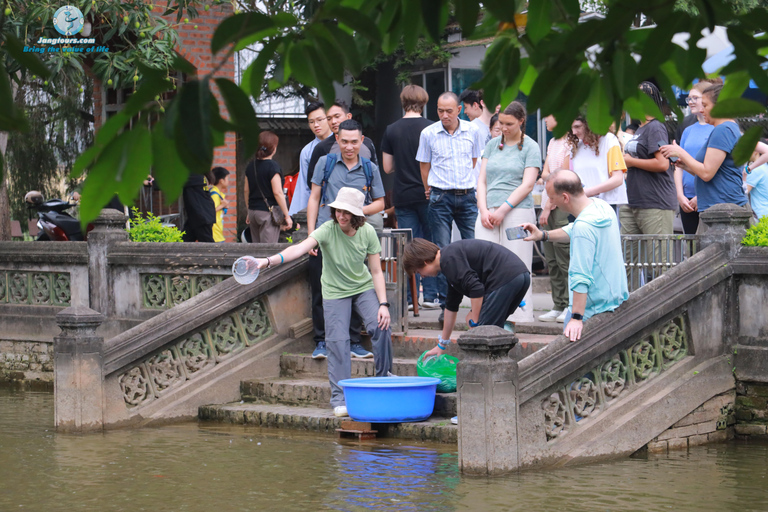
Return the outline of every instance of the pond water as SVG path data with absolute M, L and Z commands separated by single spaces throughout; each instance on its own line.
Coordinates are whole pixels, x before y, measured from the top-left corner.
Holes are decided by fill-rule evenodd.
M 112 431 L 103 434 L 81 435 L 56 434 L 53 430 L 53 394 L 0 388 L 0 510 L 69 511 L 342 511 L 382 510 L 411 511 L 678 511 L 768 511 L 768 445 L 735 443 L 694 449 L 685 453 L 544 471 L 531 471 L 500 479 L 462 477 L 458 472 L 456 447 L 391 440 L 373 441 L 363 445 L 299 432 L 266 430 L 240 426 L 192 423 L 147 429 Z

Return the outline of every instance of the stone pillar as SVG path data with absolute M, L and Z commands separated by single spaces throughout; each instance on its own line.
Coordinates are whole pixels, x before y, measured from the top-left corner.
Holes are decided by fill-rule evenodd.
M 461 471 L 468 474 L 497 475 L 515 471 L 518 467 L 517 417 L 518 409 L 518 362 L 508 357 L 508 352 L 517 342 L 517 338 L 511 333 L 496 326 L 480 326 L 461 335 L 457 341 L 461 352 L 457 373 L 459 436 L 459 463 Z
M 739 250 L 741 242 L 749 225 L 751 215 L 746 208 L 732 204 L 718 204 L 701 213 L 700 217 L 707 229 L 701 236 L 701 249 L 716 243 L 722 244 L 725 249 L 729 254 L 731 258 L 735 257 Z
M 113 209 L 103 209 L 97 219 L 93 221 L 94 229 L 88 233 L 89 281 L 89 304 L 92 309 L 103 314 L 108 318 L 114 312 L 114 301 L 108 263 L 108 248 L 113 242 L 129 241 L 129 236 L 125 229 L 125 223 L 127 218 L 124 214 Z
M 75 306 L 64 309 L 55 316 L 61 331 L 60 335 L 54 338 L 54 361 L 55 425 L 58 430 L 72 432 L 99 430 L 103 429 L 103 338 L 96 335 L 95 330 L 104 322 L 104 316 L 88 307 Z

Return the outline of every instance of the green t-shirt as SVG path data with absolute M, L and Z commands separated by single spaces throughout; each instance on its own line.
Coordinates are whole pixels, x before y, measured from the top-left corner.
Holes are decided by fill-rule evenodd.
M 488 208 L 500 207 L 514 190 L 522 184 L 524 171 L 528 167 L 535 167 L 541 169 L 542 165 L 540 148 L 536 142 L 526 135 L 524 139 L 522 151 L 518 149 L 517 144 L 505 145 L 503 150 L 499 150 L 501 136 L 494 138 L 488 142 L 481 158 L 488 159 L 486 166 L 486 204 Z M 534 208 L 532 193 L 515 206 L 517 208 Z
M 339 299 L 352 296 L 374 288 L 372 276 L 364 261 L 369 254 L 376 254 L 381 252 L 381 245 L 374 229 L 368 222 L 357 230 L 354 236 L 347 236 L 336 222 L 330 221 L 323 224 L 309 235 L 317 241 L 323 254 L 323 265 L 321 281 L 322 289 L 322 295 L 324 299 Z

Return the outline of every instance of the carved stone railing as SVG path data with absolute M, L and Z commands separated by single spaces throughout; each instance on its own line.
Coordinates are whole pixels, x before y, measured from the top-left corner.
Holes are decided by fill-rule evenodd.
M 507 432 L 517 432 L 515 448 L 498 451 L 478 468 L 477 456 L 459 451 L 461 468 L 475 466 L 470 472 L 492 473 L 522 468 L 565 464 L 573 460 L 583 461 L 631 454 L 708 400 L 735 387 L 735 375 L 753 379 L 768 366 L 768 321 L 763 309 L 768 297 L 768 249 L 741 249 L 740 244 L 749 216 L 740 208 L 730 205 L 719 205 L 701 215 L 711 230 L 701 238 L 701 251 L 638 290 L 614 312 L 600 314 L 586 321 L 581 339 L 573 343 L 561 335 L 543 349 L 519 361 L 508 382 L 499 383 L 511 390 L 516 407 L 507 407 L 508 417 L 493 420 L 505 423 Z M 459 429 L 484 430 L 476 414 L 463 415 L 462 365 L 460 361 L 458 373 L 459 403 Z M 735 357 L 734 345 L 741 341 L 750 346 L 739 348 Z M 748 354 L 742 364 L 742 349 Z M 466 396 L 474 404 L 478 397 Z
M 308 282 L 306 276 L 307 256 L 297 261 L 263 272 L 255 283 L 244 287 L 229 278 L 179 304 L 104 342 L 100 354 L 100 392 L 93 394 L 101 396 L 98 418 L 81 423 L 89 425 L 100 424 L 102 428 L 124 425 L 140 425 L 195 416 L 200 405 L 237 399 L 240 380 L 256 376 L 275 377 L 279 372 L 278 358 L 285 350 L 310 349 L 311 341 L 307 335 L 294 340 L 291 336 L 291 327 L 309 317 Z M 79 376 L 67 379 L 57 379 L 57 408 L 61 397 L 74 396 L 83 402 L 88 402 L 87 391 L 76 388 Z M 77 322 L 71 318 L 71 309 L 63 327 Z M 62 351 L 77 343 L 61 344 Z M 58 359 L 59 346 L 54 345 Z

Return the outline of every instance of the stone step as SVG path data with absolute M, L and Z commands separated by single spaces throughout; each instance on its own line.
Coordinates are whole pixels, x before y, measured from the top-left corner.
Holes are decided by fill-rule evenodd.
M 536 321 L 527 323 L 516 323 L 515 328 L 517 334 L 532 334 L 556 336 L 563 333 L 563 324 L 554 322 L 544 322 Z M 409 329 L 408 336 L 412 336 L 414 331 L 427 330 L 435 330 L 439 331 L 442 325 L 435 319 L 423 318 L 413 318 L 409 319 Z M 468 330 L 467 326 L 458 322 L 454 328 L 454 335 L 458 336 L 463 332 Z
M 290 378 L 304 378 L 308 377 L 327 378 L 327 359 L 312 359 L 311 355 L 305 354 L 283 354 L 280 358 L 280 376 Z M 363 377 L 370 377 L 375 375 L 373 359 L 362 359 L 352 358 L 352 370 L 351 374 L 352 378 Z M 398 376 L 416 376 L 416 359 L 394 359 L 391 372 Z
M 304 378 L 302 379 L 279 379 L 242 381 L 240 386 L 241 398 L 244 402 L 251 402 L 268 404 L 291 405 L 305 405 L 326 406 L 330 403 L 331 393 L 330 385 L 327 378 Z M 455 393 L 446 394 L 438 393 L 435 400 L 434 416 L 450 418 L 457 415 L 457 399 Z
M 214 421 L 262 427 L 303 430 L 329 434 L 337 436 L 335 429 L 341 428 L 341 418 L 336 418 L 329 406 L 323 407 L 278 405 L 236 402 L 227 404 L 201 406 L 198 411 L 199 419 L 203 421 Z M 373 424 L 373 429 L 378 431 L 377 437 L 407 439 L 457 444 L 458 428 L 447 419 L 434 417 L 424 422 L 410 423 Z

